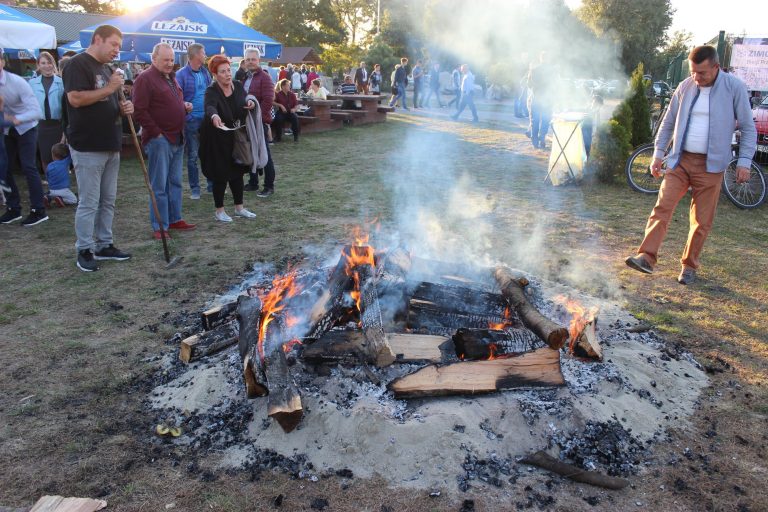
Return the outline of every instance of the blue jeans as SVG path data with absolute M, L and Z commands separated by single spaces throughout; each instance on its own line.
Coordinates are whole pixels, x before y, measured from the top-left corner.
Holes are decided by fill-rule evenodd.
M 458 109 L 456 113 L 453 117 L 457 119 L 468 105 L 473 116 L 474 121 L 479 121 L 476 108 L 473 99 L 473 93 L 469 92 L 470 93 L 462 93 L 461 98 Z
M 552 114 L 552 108 L 549 104 L 542 102 L 537 102 L 535 97 L 531 103 L 530 114 L 530 131 L 532 144 L 536 147 L 543 147 L 545 144 L 546 136 L 548 132 Z
M 4 179 L 12 191 L 6 194 L 6 204 L 9 209 L 21 211 L 21 200 L 18 187 L 9 168 L 18 156 L 28 186 L 31 209 L 40 211 L 44 210 L 42 181 L 36 165 L 37 126 L 20 135 L 12 126 L 5 138 L 7 162 L 7 173 Z
M 402 99 L 403 108 L 408 109 L 407 105 L 406 88 L 405 84 L 398 84 L 397 89 L 397 93 L 390 103 L 390 106 L 397 106 L 398 100 Z
M 436 97 L 439 106 L 442 107 L 444 106 L 441 100 L 439 89 L 434 89 L 430 87 L 425 99 L 423 100 L 422 106 L 426 105 L 429 109 L 430 105 L 430 101 L 433 95 Z
M 146 144 L 145 149 L 148 155 L 148 170 L 151 187 L 154 192 L 160 216 L 162 216 L 163 228 L 167 230 L 169 225 L 182 219 L 182 190 L 183 146 L 179 144 L 171 144 L 165 136 L 161 135 L 151 140 Z M 150 220 L 155 231 L 160 229 L 158 221 L 155 216 L 150 200 L 149 206 L 150 214 Z
M 200 194 L 200 184 L 198 162 L 199 140 L 199 130 L 202 123 L 202 119 L 192 118 L 188 118 L 185 123 L 184 134 L 185 144 L 184 148 L 187 161 L 187 172 L 190 192 Z M 208 186 L 209 192 L 213 183 L 209 180 L 207 180 Z

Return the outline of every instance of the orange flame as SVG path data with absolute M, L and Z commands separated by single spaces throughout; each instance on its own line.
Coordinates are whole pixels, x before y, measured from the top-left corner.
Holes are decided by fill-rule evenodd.
M 267 293 L 259 292 L 259 297 L 262 302 L 261 323 L 259 333 L 258 348 L 261 359 L 264 360 L 264 343 L 268 326 L 274 318 L 276 314 L 282 311 L 285 307 L 288 299 L 298 294 L 301 290 L 300 286 L 296 283 L 296 270 L 289 270 L 289 272 L 282 276 L 278 275 L 273 280 L 271 289 Z M 287 324 L 295 323 L 299 320 L 294 317 L 288 317 Z
M 488 361 L 493 360 L 497 358 L 496 354 L 497 350 L 497 345 L 494 343 L 490 343 L 488 349 L 489 347 L 489 354 Z
M 285 343 L 282 346 L 284 353 L 288 353 L 292 350 L 295 345 L 302 345 L 302 343 L 299 339 L 295 338 Z
M 361 302 L 360 279 L 359 273 L 355 269 L 357 266 L 368 265 L 375 268 L 375 250 L 372 246 L 368 244 L 370 237 L 368 233 L 363 231 L 361 227 L 353 227 L 352 234 L 355 243 L 350 247 L 348 252 L 344 251 L 342 253 L 346 260 L 345 271 L 346 275 L 353 277 L 354 283 L 353 289 L 350 293 L 351 297 L 355 301 L 358 312 L 361 312 Z
M 504 311 L 503 320 L 501 323 L 497 323 L 489 322 L 488 325 L 488 329 L 493 330 L 503 330 L 508 327 L 512 326 L 512 324 L 509 320 L 511 319 L 511 311 L 509 306 L 507 306 Z
M 600 308 L 595 307 L 587 308 L 575 300 L 560 294 L 554 299 L 565 307 L 565 308 L 572 316 L 569 327 L 569 351 L 573 353 L 575 343 L 587 325 L 594 320 Z

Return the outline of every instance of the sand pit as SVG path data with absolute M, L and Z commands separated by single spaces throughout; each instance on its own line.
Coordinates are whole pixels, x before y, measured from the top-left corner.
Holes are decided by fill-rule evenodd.
M 170 354 L 163 364 L 177 369 L 177 377 L 153 390 L 148 401 L 158 418 L 175 418 L 184 428 L 184 435 L 172 442 L 208 452 L 219 468 L 287 467 L 299 477 L 311 479 L 348 469 L 356 477 L 382 476 L 391 486 L 456 492 L 480 485 L 501 487 L 515 475 L 515 459 L 543 447 L 555 454 L 561 449 L 584 467 L 624 475 L 640 470 L 645 450 L 669 428 L 685 425 L 708 378 L 689 354 L 673 351 L 653 332 L 629 332 L 639 322 L 616 304 L 607 303 L 557 284 L 534 281 L 541 311 L 556 319 L 558 312 L 552 297 L 564 293 L 587 305 L 600 307 L 598 330 L 605 356 L 603 363 L 583 362 L 561 352 L 562 371 L 568 385 L 558 389 L 508 391 L 482 396 L 446 397 L 396 401 L 385 389 L 388 381 L 417 369 L 417 365 L 395 365 L 382 369 L 370 369 L 380 382 L 376 385 L 362 367 L 333 367 L 328 376 L 305 372 L 298 377 L 305 415 L 296 431 L 286 435 L 279 425 L 266 417 L 266 397 L 248 401 L 242 388 L 240 355 L 233 349 L 183 368 Z M 262 464 L 265 454 L 269 454 L 270 464 Z

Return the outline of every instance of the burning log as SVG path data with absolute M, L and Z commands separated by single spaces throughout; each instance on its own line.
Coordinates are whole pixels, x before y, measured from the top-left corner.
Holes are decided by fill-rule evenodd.
M 366 343 L 365 335 L 360 331 L 352 330 L 331 330 L 320 339 L 313 343 L 304 347 L 301 354 L 302 359 L 315 363 L 329 363 L 344 362 L 361 363 L 366 362 L 367 357 L 362 346 Z M 395 357 L 395 362 L 414 362 L 425 361 L 438 362 L 448 360 L 452 347 L 445 346 L 449 338 L 442 336 L 423 335 L 403 333 L 385 333 L 386 339 Z
M 237 315 L 239 326 L 239 338 L 238 342 L 239 350 L 243 364 L 243 373 L 248 399 L 268 395 L 268 389 L 263 362 L 258 347 L 261 318 L 262 302 L 258 297 L 240 296 L 237 302 Z
M 237 324 L 232 321 L 214 330 L 194 335 L 181 341 L 179 355 L 180 360 L 187 364 L 222 350 L 233 345 L 237 342 Z
M 500 265 L 494 271 L 494 276 L 503 294 L 518 314 L 524 325 L 530 329 L 551 348 L 557 350 L 563 347 L 568 337 L 568 330 L 556 324 L 542 314 L 528 302 L 524 289 L 529 282 L 525 279 L 516 278 L 510 269 Z
M 463 360 L 484 360 L 502 355 L 529 352 L 538 348 L 543 345 L 536 335 L 527 329 L 515 329 L 511 328 L 503 330 L 473 329 L 459 328 L 452 338 L 454 344 L 457 357 Z
M 366 342 L 364 349 L 370 361 L 378 366 L 386 366 L 394 363 L 395 357 L 387 341 L 384 331 L 382 317 L 377 294 L 375 278 L 375 271 L 372 265 L 364 264 L 355 266 L 359 281 L 359 306 L 362 329 Z
M 310 328 L 307 334 L 307 338 L 320 338 L 326 331 L 330 330 L 343 314 L 345 310 L 344 305 L 344 292 L 352 287 L 352 279 L 347 270 L 347 256 L 351 250 L 349 246 L 344 248 L 338 263 L 330 274 L 326 288 L 310 310 L 309 318 Z
M 584 327 L 573 345 L 573 352 L 575 356 L 593 359 L 600 361 L 603 361 L 603 353 L 597 336 L 596 329 L 597 319 L 593 317 Z
M 300 421 L 303 415 L 303 411 L 300 393 L 290 373 L 284 348 L 284 330 L 283 319 L 275 315 L 266 327 L 264 341 L 265 375 L 269 385 L 268 404 L 268 416 L 276 420 L 286 433 L 293 431 Z
M 584 470 L 575 466 L 559 461 L 542 450 L 522 458 L 519 462 L 539 467 L 555 473 L 571 480 L 592 485 L 614 490 L 619 490 L 628 486 L 630 482 L 625 479 L 610 476 L 595 472 Z
M 588 308 L 581 304 L 576 300 L 570 298 L 564 295 L 558 295 L 554 300 L 558 302 L 571 314 L 571 318 L 569 326 L 569 349 L 570 353 L 578 357 L 587 358 L 602 361 L 603 356 L 596 332 L 597 314 L 600 309 L 596 307 Z
M 417 299 L 410 299 L 409 304 L 407 323 L 408 328 L 415 330 L 423 329 L 445 333 L 451 333 L 462 327 L 473 328 L 487 328 L 491 325 L 498 324 L 504 325 L 506 321 L 502 316 L 451 311 L 446 311 L 441 304 Z
M 388 385 L 388 389 L 393 392 L 398 399 L 419 397 L 490 393 L 505 389 L 561 386 L 565 384 L 560 368 L 559 352 L 545 348 L 514 357 L 504 357 L 483 361 L 459 362 L 442 366 L 430 365 L 413 373 L 395 380 Z
M 411 303 L 448 313 L 454 313 L 462 315 L 490 316 L 496 318 L 504 318 L 506 310 L 510 308 L 503 295 L 490 293 L 461 286 L 439 284 L 430 282 L 421 282 L 414 290 L 411 296 Z M 508 318 L 510 324 L 519 323 L 518 318 Z
M 227 322 L 234 313 L 237 307 L 237 302 L 232 302 L 220 305 L 211 308 L 205 311 L 201 315 L 201 322 L 203 330 L 210 330 Z

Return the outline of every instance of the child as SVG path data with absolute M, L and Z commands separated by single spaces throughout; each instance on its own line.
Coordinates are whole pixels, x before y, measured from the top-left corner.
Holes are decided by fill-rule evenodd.
M 53 145 L 51 151 L 53 160 L 47 167 L 46 172 L 46 176 L 50 190 L 47 199 L 50 204 L 54 204 L 59 206 L 74 205 L 78 202 L 76 195 L 69 188 L 69 168 L 72 161 L 67 146 L 61 142 Z

